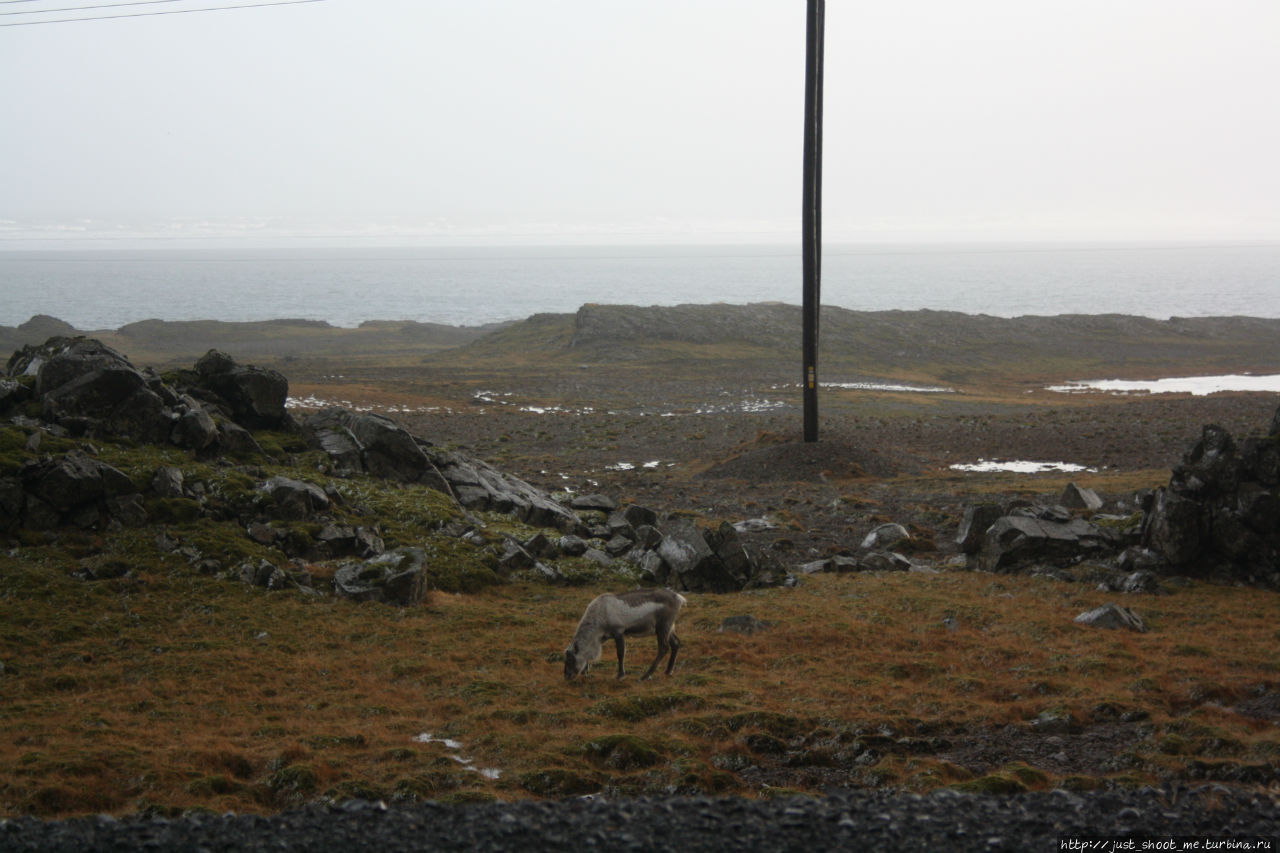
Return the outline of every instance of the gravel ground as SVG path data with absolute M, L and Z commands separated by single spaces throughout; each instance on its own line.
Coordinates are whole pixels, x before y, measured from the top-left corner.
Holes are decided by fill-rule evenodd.
M 1231 849 L 1280 850 L 1280 797 L 1209 785 L 1203 788 L 1076 794 L 1060 791 L 1012 796 L 981 796 L 942 791 L 923 796 L 881 793 L 843 793 L 823 799 L 796 797 L 770 801 L 702 798 L 650 799 L 627 801 L 584 800 L 450 806 L 433 803 L 389 807 L 355 800 L 341 805 L 313 805 L 270 817 L 239 815 L 197 815 L 175 820 L 100 817 L 51 822 L 23 819 L 0 822 L 0 849 L 7 851 L 258 851 L 371 850 L 561 851 L 571 849 L 717 851 L 727 850 L 800 851 L 851 849 L 874 851 L 1046 851 L 1066 849 L 1061 842 L 1072 837 L 1135 839 L 1139 851 L 1145 839 L 1212 839 L 1236 842 Z

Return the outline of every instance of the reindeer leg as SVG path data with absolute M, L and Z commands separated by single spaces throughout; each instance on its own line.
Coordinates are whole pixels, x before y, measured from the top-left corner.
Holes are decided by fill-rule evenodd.
M 658 644 L 658 653 L 648 669 L 640 680 L 647 680 L 654 672 L 658 664 L 668 652 L 668 645 L 662 633 L 657 634 Z
M 672 673 L 680 646 L 680 641 L 673 631 L 669 636 L 669 642 L 671 649 L 670 657 L 666 669 L 666 674 L 669 675 Z
M 617 678 L 622 679 L 625 675 L 624 663 L 625 655 L 625 640 L 623 632 L 620 632 L 614 636 L 617 651 L 618 663 L 618 669 Z

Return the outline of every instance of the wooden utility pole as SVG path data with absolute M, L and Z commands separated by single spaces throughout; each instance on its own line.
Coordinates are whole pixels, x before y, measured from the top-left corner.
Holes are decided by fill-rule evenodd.
M 817 366 L 820 304 L 821 260 L 821 184 L 822 144 L 823 63 L 825 0 L 807 0 L 807 18 L 802 230 L 803 328 L 802 333 L 804 442 L 818 441 Z

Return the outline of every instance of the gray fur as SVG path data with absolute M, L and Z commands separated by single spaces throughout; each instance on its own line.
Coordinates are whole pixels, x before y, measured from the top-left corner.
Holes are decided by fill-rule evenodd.
M 665 674 L 671 675 L 681 643 L 674 632 L 676 619 L 686 600 L 682 595 L 666 589 L 647 589 L 614 594 L 608 593 L 598 596 L 588 606 L 578 626 L 572 642 L 565 652 L 565 678 L 569 680 L 585 673 L 591 664 L 601 657 L 603 640 L 614 639 L 618 660 L 618 679 L 625 676 L 625 636 L 654 633 L 658 643 L 658 654 L 640 680 L 649 679 L 663 657 L 670 654 Z

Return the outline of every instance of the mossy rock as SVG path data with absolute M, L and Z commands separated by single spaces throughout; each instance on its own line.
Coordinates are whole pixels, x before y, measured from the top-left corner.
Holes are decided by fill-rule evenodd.
M 242 790 L 243 785 L 220 774 L 201 778 L 188 783 L 185 788 L 187 792 L 196 796 L 206 797 L 210 796 L 235 794 Z
M 1023 764 L 1015 764 L 1005 768 L 1003 772 L 1010 776 L 1030 790 L 1040 790 L 1049 787 L 1050 780 L 1048 774 L 1036 768 Z
M 366 746 L 366 739 L 361 733 L 350 735 L 317 735 L 306 739 L 304 743 L 315 749 L 346 748 L 357 748 Z
M 396 783 L 392 796 L 394 800 L 411 802 L 438 798 L 441 794 L 455 790 L 460 787 L 462 781 L 458 773 L 446 771 L 422 772 Z
M 780 739 L 769 734 L 761 732 L 753 732 L 746 735 L 743 740 L 745 746 L 753 753 L 763 755 L 783 755 L 787 750 L 787 744 Z
M 202 508 L 197 501 L 187 498 L 168 498 L 154 497 L 146 501 L 145 506 L 149 518 L 153 523 L 184 525 L 192 524 L 202 516 Z
M 364 781 L 352 779 L 354 780 L 344 780 L 323 793 L 326 798 L 334 801 L 357 800 L 374 801 L 383 800 L 387 798 L 383 790 Z
M 1105 785 L 1104 780 L 1099 778 L 1080 775 L 1074 775 L 1063 778 L 1059 782 L 1057 786 L 1065 790 L 1077 793 L 1086 793 L 1096 791 L 1102 789 Z
M 267 781 L 267 787 L 277 795 L 308 795 L 316 789 L 318 782 L 318 774 L 312 766 L 305 764 L 295 764 L 284 767 L 272 774 Z
M 560 768 L 553 768 L 544 770 L 521 774 L 517 780 L 524 789 L 538 796 L 551 797 L 559 797 L 578 796 L 594 792 L 602 788 L 599 779 L 581 775 L 572 771 Z
M 781 786 L 765 786 L 760 792 L 761 798 L 766 800 L 783 799 L 795 797 L 815 797 L 816 795 L 810 792 L 804 790 L 791 787 Z
M 597 765 L 621 771 L 625 771 L 654 766 L 662 761 L 662 756 L 658 749 L 647 741 L 634 735 L 626 734 L 613 734 L 599 737 L 587 742 L 583 748 L 587 758 Z
M 716 715 L 687 717 L 676 720 L 673 724 L 674 728 L 684 733 L 708 740 L 725 740 L 731 737 L 732 731 L 723 717 Z
M 755 728 L 779 738 L 787 739 L 795 737 L 810 729 L 812 724 L 793 716 L 769 711 L 753 711 L 731 715 L 726 722 L 730 729 L 736 731 L 746 728 Z
M 637 722 L 677 710 L 686 709 L 698 709 L 705 706 L 705 699 L 691 694 L 676 692 L 672 693 L 621 697 L 612 697 L 602 700 L 592 707 L 591 712 L 598 715 L 628 722 Z
M 1028 792 L 1027 786 L 1010 774 L 1004 773 L 994 773 L 971 780 L 949 786 L 954 790 L 966 793 L 981 794 L 1008 795 Z
M 444 804 L 459 805 L 488 803 L 497 802 L 497 797 L 490 792 L 478 790 L 460 790 L 447 793 L 437 798 L 437 802 Z

